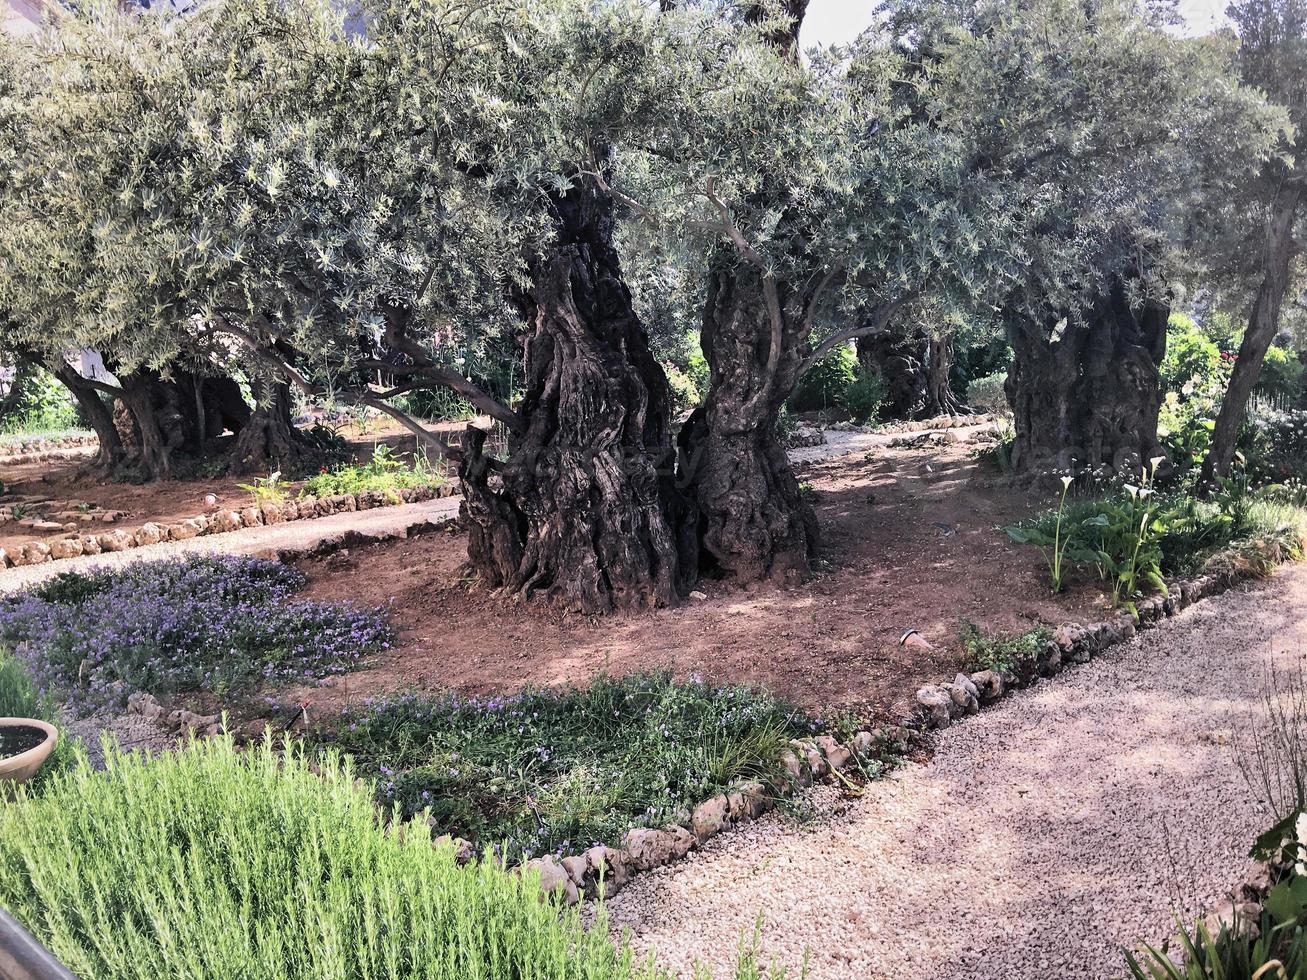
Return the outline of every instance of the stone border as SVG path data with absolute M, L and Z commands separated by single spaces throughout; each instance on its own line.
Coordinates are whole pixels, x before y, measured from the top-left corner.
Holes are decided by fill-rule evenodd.
M 557 857 L 549 855 L 531 859 L 518 866 L 519 872 L 537 871 L 544 896 L 557 895 L 565 905 L 574 905 L 584 899 L 609 898 L 624 888 L 633 874 L 677 862 L 714 837 L 739 824 L 754 821 L 791 795 L 795 788 L 805 788 L 824 777 L 847 782 L 846 774 L 860 770 L 860 759 L 870 755 L 878 739 L 866 730 L 857 732 L 848 747 L 828 735 L 792 740 L 780 759 L 786 774 L 767 782 L 752 781 L 698 803 L 687 819 L 661 828 L 639 827 L 626 831 L 619 848 L 596 845 L 579 854 Z M 432 842 L 452 845 L 461 864 L 476 858 L 475 847 L 468 841 L 443 835 Z
M 281 503 L 246 507 L 238 510 L 220 509 L 171 524 L 148 522 L 133 531 L 122 528 L 99 534 L 75 535 L 49 541 L 37 540 L 26 542 L 8 550 L 0 548 L 0 569 L 24 566 L 77 557 L 118 552 L 168 541 L 179 541 L 204 535 L 226 533 L 244 529 L 328 516 L 335 514 L 457 496 L 459 491 L 453 483 L 433 487 L 405 488 L 394 497 L 378 490 L 320 498 L 302 497 Z
M 1153 627 L 1205 597 L 1216 596 L 1242 581 L 1263 576 L 1242 554 L 1226 550 L 1209 558 L 1196 578 L 1168 582 L 1168 596 L 1149 596 L 1136 604 L 1137 614 L 1121 611 L 1108 620 L 1082 625 L 1060 625 L 1042 651 L 1013 670 L 980 670 L 969 674 L 959 672 L 952 681 L 927 685 L 917 690 L 918 717 L 924 729 L 944 729 L 955 721 L 1005 697 L 1009 692 L 1028 686 L 1041 677 L 1050 678 L 1068 666 L 1088 663 L 1094 655 L 1134 637 L 1138 631 Z M 1259 540 L 1250 546 L 1271 567 L 1290 560 L 1275 544 Z
M 59 449 L 40 451 L 34 451 L 30 453 L 0 457 L 0 465 L 16 465 L 41 462 L 69 461 L 87 458 L 95 450 L 95 446 L 83 446 L 66 449 Z
M 98 437 L 92 433 L 81 435 L 74 435 L 57 438 L 45 437 L 44 436 L 27 439 L 0 441 L 0 452 L 5 453 L 0 458 L 0 462 L 12 461 L 24 456 L 35 455 L 54 450 L 78 447 L 98 447 Z

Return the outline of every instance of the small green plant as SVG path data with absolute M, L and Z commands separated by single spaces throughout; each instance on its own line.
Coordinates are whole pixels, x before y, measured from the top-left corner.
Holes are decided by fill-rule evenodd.
M 975 411 L 992 414 L 1002 414 L 1009 410 L 1004 387 L 1007 375 L 1005 370 L 972 380 L 967 387 L 967 405 Z
M 1242 466 L 1236 466 L 1227 477 L 1216 477 L 1217 487 L 1210 496 L 1219 508 L 1222 516 L 1228 523 L 1231 537 L 1237 535 L 1247 528 L 1249 514 L 1253 499 L 1249 475 Z
M 1162 595 L 1168 595 L 1168 590 L 1161 573 L 1161 536 L 1165 529 L 1156 521 L 1157 509 L 1152 500 L 1151 482 L 1158 463 L 1154 460 L 1152 471 L 1146 471 L 1140 486 L 1126 485 L 1124 489 L 1125 497 L 1118 506 L 1105 508 L 1101 516 L 1104 541 L 1116 545 L 1100 551 L 1100 559 L 1112 584 L 1112 608 L 1124 605 L 1132 612 L 1136 611 L 1134 601 L 1142 583 L 1152 584 Z
M 1064 530 L 1063 523 L 1067 494 L 1074 481 L 1071 476 L 1063 476 L 1062 481 L 1062 491 L 1056 513 L 1052 538 L 1039 526 L 1013 526 L 1003 529 L 1014 542 L 1033 545 L 1038 548 L 1044 556 L 1049 569 L 1052 593 L 1060 593 L 1064 588 L 1063 578 L 1064 568 L 1072 542 L 1072 535 L 1069 529 Z M 1083 551 L 1077 551 L 1072 560 L 1081 555 Z
M 843 405 L 843 401 L 849 388 L 856 381 L 858 365 L 857 357 L 851 346 L 845 344 L 834 349 L 814 365 L 801 377 L 788 403 L 795 412 L 819 411 Z
M 1038 627 L 1023 633 L 1004 637 L 987 634 L 974 624 L 965 620 L 961 624 L 960 638 L 966 655 L 966 669 L 970 671 L 979 670 L 1014 670 L 1034 660 L 1050 641 L 1053 633 L 1046 627 Z
M 274 471 L 267 477 L 256 478 L 252 484 L 238 484 L 239 488 L 251 494 L 255 506 L 275 505 L 284 503 L 287 499 L 287 494 L 281 480 L 281 471 Z
M 860 371 L 852 382 L 846 386 L 837 403 L 849 413 L 852 420 L 860 424 L 875 420 L 885 400 L 884 383 L 878 375 Z
M 411 467 L 406 465 L 386 443 L 377 443 L 368 464 L 351 464 L 324 471 L 306 481 L 302 494 L 321 497 L 372 491 L 380 492 L 397 501 L 402 490 L 443 485 L 446 479 L 445 475 L 430 463 L 428 456 L 422 452 L 415 454 Z
M 695 678 L 681 684 L 662 674 L 617 679 L 597 678 L 585 688 L 529 690 L 507 697 L 462 699 L 452 695 L 401 694 L 350 712 L 316 737 L 353 755 L 365 772 L 377 775 L 378 801 L 407 815 L 429 811 L 441 831 L 469 838 L 511 859 L 617 841 L 631 826 L 659 826 L 686 819 L 693 805 L 745 781 L 781 775 L 780 757 L 789 739 L 815 731 L 814 722 L 766 692 L 742 687 L 713 687 Z

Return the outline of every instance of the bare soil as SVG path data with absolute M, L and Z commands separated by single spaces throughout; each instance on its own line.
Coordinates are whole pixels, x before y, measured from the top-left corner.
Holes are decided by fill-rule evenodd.
M 304 563 L 311 596 L 390 606 L 402 634 L 396 648 L 372 667 L 289 696 L 310 700 L 315 712 L 329 712 L 347 701 L 408 687 L 494 694 L 522 687 L 585 682 L 601 671 L 614 675 L 665 668 L 680 676 L 699 674 L 713 681 L 763 683 L 816 712 L 848 707 L 863 715 L 899 714 L 909 707 L 917 685 L 961 667 L 960 622 L 965 618 L 988 630 L 1010 633 L 1085 619 L 1103 602 L 1099 591 L 1087 582 L 1060 597 L 1051 597 L 1039 552 L 1012 544 L 1000 528 L 1048 504 L 978 476 L 967 445 L 914 449 L 882 448 L 799 466 L 800 478 L 811 483 L 825 542 L 823 567 L 806 585 L 790 590 L 736 591 L 710 581 L 699 585 L 708 598 L 643 615 L 595 620 L 529 602 L 506 610 L 503 600 L 459 578 L 467 540 L 461 533 L 432 535 L 360 549 Z M 903 647 L 899 638 L 911 627 L 935 645 L 929 652 Z

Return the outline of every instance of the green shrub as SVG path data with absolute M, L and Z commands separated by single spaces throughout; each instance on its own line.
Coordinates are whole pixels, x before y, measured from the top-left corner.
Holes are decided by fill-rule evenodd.
M 993 374 L 973 380 L 967 387 L 967 405 L 975 411 L 992 414 L 1001 414 L 1010 411 L 1004 388 L 1007 372 L 998 372 Z
M 985 633 L 973 623 L 964 620 L 961 625 L 960 637 L 966 656 L 966 667 L 967 671 L 986 670 L 1012 670 L 1034 660 L 1052 637 L 1052 631 L 1046 627 L 1037 627 L 1024 633 L 1008 636 L 998 636 Z
M 21 387 L 16 405 L 11 413 L 0 420 L 0 434 L 24 436 L 49 435 L 85 428 L 85 421 L 67 389 L 43 368 L 28 372 L 20 372 L 16 381 Z
M 401 490 L 441 486 L 446 482 L 445 474 L 430 465 L 424 454 L 415 457 L 412 467 L 406 466 L 385 443 L 379 443 L 374 446 L 372 458 L 367 464 L 351 464 L 324 471 L 310 478 L 303 487 L 302 494 L 321 498 L 343 494 L 355 494 L 367 491 L 381 492 L 398 502 Z
M 615 843 L 632 826 L 658 826 L 686 820 L 691 806 L 742 781 L 780 775 L 779 758 L 789 739 L 815 730 L 810 720 L 765 692 L 741 687 L 712 687 L 696 679 L 682 684 L 662 674 L 614 680 L 600 677 L 587 687 L 524 691 L 513 696 L 484 699 L 402 694 L 346 713 L 335 729 L 319 736 L 353 755 L 365 771 L 378 775 L 378 794 L 383 805 L 397 804 L 406 816 L 429 808 L 442 831 L 496 846 L 507 857 Z
M 1269 410 L 1263 409 L 1250 413 L 1240 433 L 1238 450 L 1255 482 L 1280 481 L 1307 473 L 1307 409 Z
M 603 921 L 586 931 L 577 912 L 541 901 L 535 876 L 511 874 L 489 861 L 460 869 L 450 846 L 434 846 L 424 821 L 380 827 L 369 790 L 356 783 L 350 765 L 329 752 L 312 771 L 303 753 L 264 746 L 237 754 L 228 738 L 192 742 L 176 753 L 154 757 L 108 750 L 103 774 L 80 766 L 51 780 L 42 794 L 0 807 L 0 902 L 77 975 L 98 980 L 186 976 L 192 980 L 366 978 L 621 978 L 662 976 L 650 962 L 638 963 L 628 946 L 611 942 Z
M 860 424 L 876 419 L 885 400 L 884 384 L 880 376 L 860 371 L 855 378 L 845 389 L 838 404 L 848 412 L 852 420 Z
M 850 345 L 842 345 L 835 348 L 802 376 L 790 401 L 791 408 L 797 412 L 824 410 L 841 405 L 848 389 L 856 380 L 858 369 L 857 356 Z
M 1257 385 L 1258 393 L 1277 401 L 1291 402 L 1297 399 L 1301 391 L 1304 366 L 1295 353 L 1280 347 L 1272 345 L 1267 351 Z
M 1206 380 L 1219 372 L 1222 352 L 1218 344 L 1203 331 L 1192 318 L 1182 313 L 1173 312 L 1168 321 L 1166 354 L 1160 367 L 1160 384 L 1163 390 L 1182 393 L 1186 386 L 1202 384 Z

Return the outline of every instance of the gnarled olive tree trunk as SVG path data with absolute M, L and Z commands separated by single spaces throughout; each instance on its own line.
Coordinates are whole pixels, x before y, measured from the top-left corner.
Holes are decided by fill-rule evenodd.
M 1004 388 L 1013 410 L 1016 440 L 1011 459 L 1018 475 L 1041 475 L 1055 471 L 1079 473 L 1087 469 L 1137 478 L 1148 460 L 1164 455 L 1156 433 L 1162 395 L 1159 384 L 1159 367 L 1165 353 L 1168 304 L 1146 300 L 1140 309 L 1131 306 L 1125 281 L 1117 280 L 1107 294 L 1081 317 L 1058 324 L 1020 319 L 1009 320 L 1009 334 L 1015 356 Z
M 526 596 L 536 592 L 588 614 L 673 604 L 695 576 L 693 515 L 674 487 L 674 455 L 670 431 L 671 397 L 666 377 L 651 353 L 645 330 L 636 317 L 614 245 L 613 201 L 596 180 L 578 175 L 571 190 L 552 199 L 557 236 L 548 253 L 531 261 L 531 288 L 516 300 L 525 322 L 525 397 L 520 408 L 521 426 L 509 435 L 506 460 L 486 455 L 484 434 L 470 429 L 460 471 L 465 494 L 463 513 L 469 526 L 469 567 L 487 584 Z
M 253 414 L 242 398 L 239 385 L 230 377 L 202 375 L 178 369 L 167 379 L 154 370 L 144 368 L 119 376 L 118 406 L 113 419 L 123 451 L 118 473 L 148 480 L 170 479 L 181 456 L 191 465 L 202 460 L 223 460 L 223 450 L 215 441 L 228 430 L 236 434 L 238 450 L 241 438 L 246 438 Z
M 969 414 L 969 409 L 951 390 L 949 379 L 954 357 L 952 335 L 935 337 L 923 331 L 916 331 L 906 336 L 894 334 L 877 334 L 857 340 L 858 356 L 864 370 L 881 377 L 886 399 L 881 413 L 892 419 L 918 420 L 947 415 Z
M 293 472 L 307 468 L 318 460 L 320 453 L 293 423 L 291 393 L 288 384 L 255 378 L 250 382 L 256 405 L 236 430 L 236 438 L 229 455 L 231 471 L 238 473 Z
M 740 583 L 767 581 L 790 584 L 806 575 L 818 547 L 816 515 L 802 494 L 778 432 L 779 411 L 799 378 L 805 334 L 784 311 L 779 336 L 774 335 L 773 313 L 768 308 L 760 272 L 749 264 L 720 266 L 712 272 L 701 337 L 702 348 L 711 370 L 708 396 L 687 422 L 680 436 L 682 472 L 699 510 L 704 563 L 727 578 Z

